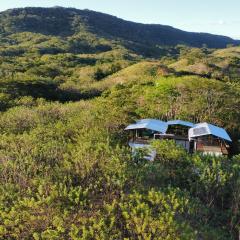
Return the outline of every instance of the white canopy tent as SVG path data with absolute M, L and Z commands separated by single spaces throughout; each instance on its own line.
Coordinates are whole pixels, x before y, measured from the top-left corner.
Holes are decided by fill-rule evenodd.
M 232 141 L 230 137 L 226 131 L 225 129 L 221 128 L 211 124 L 204 122 L 206 123 L 201 123 L 197 124 L 192 128 L 189 129 L 189 140 L 202 136 L 208 135 L 212 135 L 219 138 L 223 139 L 230 142 Z
M 226 130 L 217 126 L 204 122 L 205 123 L 193 124 L 193 123 L 180 120 L 175 120 L 164 122 L 159 120 L 151 119 L 145 119 L 135 122 L 137 123 L 132 124 L 125 128 L 125 130 L 136 130 L 132 132 L 135 133 L 132 137 L 129 143 L 134 152 L 136 148 L 149 147 L 151 154 L 151 159 L 153 159 L 156 154 L 150 146 L 149 140 L 154 139 L 172 139 L 179 145 L 183 146 L 187 151 L 191 153 L 195 151 L 203 152 L 203 154 L 222 155 L 227 155 L 229 152 L 229 145 L 225 141 L 231 142 L 232 141 Z M 180 131 L 180 136 L 178 131 L 176 131 L 171 134 L 167 134 L 168 128 L 169 126 L 179 125 L 187 127 L 185 131 Z M 144 132 L 146 129 L 149 130 L 150 134 Z
M 187 121 L 177 120 L 170 120 L 172 121 L 168 121 L 167 124 L 170 125 L 180 125 L 188 127 L 192 127 L 191 128 L 195 126 L 196 125 L 192 123 Z
M 134 124 L 132 124 L 125 128 L 125 130 L 143 129 L 147 129 L 155 131 L 162 133 L 166 133 L 168 126 L 169 125 L 165 122 L 159 120 L 151 119 L 143 119 L 138 121 Z

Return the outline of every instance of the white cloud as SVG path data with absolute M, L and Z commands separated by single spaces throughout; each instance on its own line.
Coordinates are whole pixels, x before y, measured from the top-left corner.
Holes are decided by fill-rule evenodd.
M 222 25 L 226 24 L 226 22 L 222 20 L 218 20 L 218 22 L 216 22 L 220 25 Z

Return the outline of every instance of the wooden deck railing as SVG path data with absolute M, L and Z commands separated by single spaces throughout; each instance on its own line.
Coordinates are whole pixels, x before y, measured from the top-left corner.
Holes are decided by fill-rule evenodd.
M 210 152 L 221 153 L 225 155 L 229 154 L 228 153 L 228 151 L 225 145 L 220 144 L 218 145 L 208 145 L 204 143 L 199 142 L 198 141 L 196 150 L 202 152 Z

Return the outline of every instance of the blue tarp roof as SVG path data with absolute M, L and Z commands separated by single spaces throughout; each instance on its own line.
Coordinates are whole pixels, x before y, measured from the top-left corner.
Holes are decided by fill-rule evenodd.
M 134 124 L 132 124 L 125 128 L 125 130 L 143 129 L 147 129 L 159 132 L 165 134 L 169 125 L 181 125 L 189 127 L 191 127 L 189 130 L 189 139 L 206 135 L 212 135 L 228 141 L 232 141 L 225 129 L 216 126 L 208 123 L 204 123 L 194 124 L 193 123 L 180 120 L 175 120 L 166 122 L 160 121 L 162 120 L 150 119 L 143 119 L 138 121 Z
M 151 119 L 143 119 L 138 121 L 134 124 L 132 124 L 125 128 L 125 130 L 142 129 L 148 129 L 162 133 L 166 133 L 168 127 L 167 123 L 159 120 Z
M 231 142 L 232 141 L 230 137 L 226 131 L 225 129 L 221 128 L 211 124 L 204 122 L 206 123 L 200 123 L 195 125 L 194 127 L 189 129 L 189 139 L 196 137 L 207 135 L 213 135 L 222 139 L 224 139 Z
M 167 124 L 170 125 L 181 125 L 189 127 L 193 127 L 196 125 L 190 122 L 179 120 L 170 120 L 172 121 L 168 121 Z

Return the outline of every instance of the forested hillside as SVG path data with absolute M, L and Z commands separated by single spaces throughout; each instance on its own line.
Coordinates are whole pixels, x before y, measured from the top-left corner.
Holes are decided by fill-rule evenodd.
M 20 55 L 29 50 L 26 44 L 19 43 L 32 40 L 32 46 L 30 51 L 44 53 L 64 53 L 68 52 L 75 53 L 93 53 L 110 50 L 116 45 L 120 45 L 136 53 L 146 56 L 157 56 L 165 54 L 169 51 L 169 47 L 174 47 L 179 44 L 183 44 L 194 47 L 199 47 L 206 46 L 212 48 L 224 48 L 229 44 L 238 45 L 240 41 L 234 40 L 228 37 L 208 34 L 204 33 L 195 33 L 187 32 L 168 26 L 153 24 L 143 24 L 126 21 L 113 16 L 88 10 L 80 10 L 68 8 L 69 9 L 56 7 L 47 9 L 43 8 L 36 8 L 14 9 L 0 13 L 0 34 L 4 37 L 1 42 L 5 46 L 12 43 L 18 43 L 17 49 L 11 49 L 16 54 Z M 24 38 L 23 34 L 18 33 L 30 32 L 36 34 Z M 49 34 L 53 37 L 50 42 L 47 44 Z M 10 48 L 9 51 L 3 52 L 7 55 L 11 53 Z
M 240 122 L 240 48 L 237 41 L 224 37 L 211 35 L 188 33 L 169 27 L 157 25 L 147 25 L 132 23 L 107 15 L 86 10 L 55 8 L 48 9 L 34 8 L 8 10 L 0 14 L 0 181 L 0 239 L 107 239 L 210 239 L 238 239 L 240 228 Z M 227 129 L 233 140 L 230 157 L 205 156 L 198 154 L 190 155 L 170 141 L 158 141 L 152 142 L 158 154 L 154 162 L 146 161 L 141 151 L 133 157 L 127 143 L 128 136 L 124 129 L 129 123 L 142 118 L 154 118 L 166 121 L 179 118 L 196 123 L 206 121 Z

